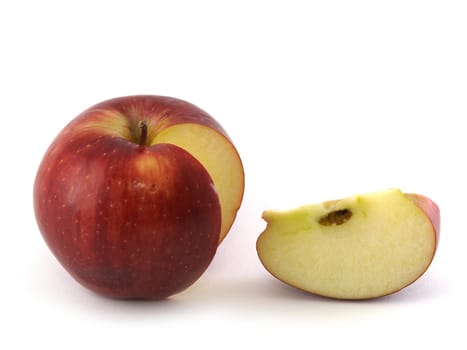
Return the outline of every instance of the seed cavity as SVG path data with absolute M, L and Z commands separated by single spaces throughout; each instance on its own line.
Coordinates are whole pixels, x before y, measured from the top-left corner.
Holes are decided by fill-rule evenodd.
M 319 224 L 323 225 L 324 226 L 332 226 L 341 225 L 348 221 L 352 216 L 352 214 L 351 210 L 347 209 L 339 209 L 341 210 L 336 210 L 331 212 L 319 218 Z

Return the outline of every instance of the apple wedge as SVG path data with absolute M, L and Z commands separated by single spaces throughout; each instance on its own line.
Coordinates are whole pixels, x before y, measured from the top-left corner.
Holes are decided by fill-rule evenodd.
M 276 278 L 292 286 L 314 294 L 337 299 L 370 299 L 394 293 L 416 281 L 427 269 L 432 262 L 438 243 L 440 227 L 440 214 L 438 206 L 428 198 L 417 194 L 405 194 L 395 188 L 371 193 L 353 196 L 345 199 L 304 206 L 289 211 L 265 211 L 262 216 L 268 225 L 257 240 L 257 252 L 264 267 Z

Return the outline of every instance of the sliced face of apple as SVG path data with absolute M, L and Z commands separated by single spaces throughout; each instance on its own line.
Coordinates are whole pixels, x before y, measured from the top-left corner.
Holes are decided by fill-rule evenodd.
M 262 216 L 268 225 L 257 241 L 257 252 L 264 267 L 274 276 L 287 284 L 312 293 L 328 297 L 342 299 L 367 299 L 387 295 L 400 290 L 417 280 L 428 268 L 435 254 L 439 233 L 439 210 L 435 203 L 426 197 L 413 194 L 405 194 L 398 190 L 393 189 L 350 197 L 346 199 L 304 206 L 288 211 L 265 211 Z
M 211 177 L 221 205 L 221 228 L 219 242 L 224 239 L 233 223 L 243 198 L 244 188 L 244 171 L 240 157 L 232 141 L 226 132 L 218 122 L 203 110 L 185 101 L 161 96 L 136 96 L 128 98 L 119 98 L 106 101 L 90 108 L 87 112 L 89 121 L 82 128 L 98 128 L 107 133 L 112 133 L 127 140 L 139 142 L 139 131 L 138 126 L 142 119 L 147 123 L 147 140 L 144 145 L 151 147 L 160 144 L 173 144 L 183 149 L 200 162 Z
M 243 168 L 238 154 L 232 143 L 228 142 L 225 136 L 216 130 L 203 125 L 190 123 L 172 125 L 156 134 L 152 140 L 151 145 L 167 143 L 176 145 L 184 149 L 198 160 L 203 165 L 210 175 L 213 181 L 218 194 L 222 213 L 220 241 L 223 240 L 233 223 L 242 200 L 244 184 Z

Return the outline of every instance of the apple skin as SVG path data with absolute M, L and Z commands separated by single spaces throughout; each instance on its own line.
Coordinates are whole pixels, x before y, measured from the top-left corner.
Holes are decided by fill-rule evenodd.
M 210 116 L 192 104 L 174 98 L 157 96 L 129 96 L 106 101 L 90 108 L 71 121 L 53 141 L 42 160 L 34 183 L 34 208 L 38 226 L 47 244 L 60 263 L 78 282 L 97 293 L 114 298 L 138 298 L 162 299 L 186 289 L 200 277 L 214 257 L 220 239 L 221 215 L 220 202 L 211 177 L 201 163 L 181 147 L 167 143 L 148 145 L 150 139 L 160 130 L 179 123 L 194 123 L 208 126 L 229 138 L 221 126 Z M 143 119 L 147 124 L 147 141 L 140 145 L 138 124 Z

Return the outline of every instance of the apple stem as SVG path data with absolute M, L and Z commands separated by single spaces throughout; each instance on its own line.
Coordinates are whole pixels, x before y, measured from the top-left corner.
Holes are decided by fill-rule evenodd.
M 148 130 L 147 123 L 143 120 L 139 122 L 140 135 L 139 140 L 139 144 L 142 145 L 146 145 L 147 137 L 147 128 Z

